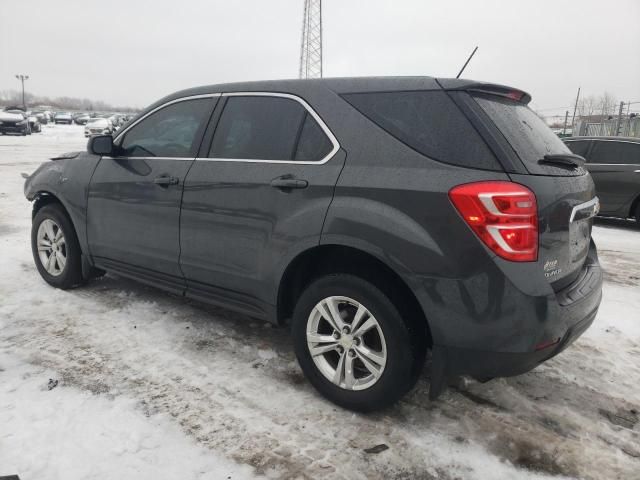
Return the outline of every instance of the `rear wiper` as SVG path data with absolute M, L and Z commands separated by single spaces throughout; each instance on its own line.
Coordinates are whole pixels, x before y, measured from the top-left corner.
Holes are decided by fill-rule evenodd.
M 570 153 L 564 153 L 562 154 L 548 154 L 543 157 L 543 159 L 538 160 L 538 164 L 548 164 L 556 166 L 565 167 L 578 168 L 583 167 L 586 162 L 584 158 L 578 155 Z

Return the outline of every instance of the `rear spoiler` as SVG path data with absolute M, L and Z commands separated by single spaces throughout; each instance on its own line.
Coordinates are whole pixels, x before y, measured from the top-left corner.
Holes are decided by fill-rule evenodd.
M 493 95 L 499 96 L 513 100 L 526 106 L 531 100 L 531 95 L 524 91 L 503 85 L 478 82 L 468 80 L 450 79 L 437 79 L 437 81 L 444 90 L 451 91 L 465 91 Z

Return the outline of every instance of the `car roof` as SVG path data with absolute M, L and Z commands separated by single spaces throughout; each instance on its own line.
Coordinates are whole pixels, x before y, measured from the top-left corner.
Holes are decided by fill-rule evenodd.
M 426 76 L 373 76 L 371 77 L 342 77 L 315 79 L 293 79 L 256 81 L 216 84 L 196 87 L 178 91 L 163 98 L 156 102 L 147 109 L 153 108 L 169 101 L 189 96 L 203 95 L 217 93 L 252 92 L 264 91 L 302 95 L 320 90 L 329 90 L 339 94 L 373 92 L 396 91 L 436 90 L 445 89 L 488 88 L 495 89 L 521 91 L 514 88 L 501 85 L 464 79 L 446 78 L 438 78 Z M 525 92 L 521 92 L 528 97 L 527 102 L 530 96 Z
M 616 141 L 625 142 L 640 143 L 640 138 L 634 137 L 610 136 L 579 136 L 575 137 L 567 137 L 562 139 L 564 141 L 590 140 L 603 141 Z

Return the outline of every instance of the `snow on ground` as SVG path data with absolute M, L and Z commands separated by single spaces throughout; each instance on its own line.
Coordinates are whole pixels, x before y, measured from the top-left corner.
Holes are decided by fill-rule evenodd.
M 32 172 L 45 158 L 86 146 L 81 127 L 51 125 L 42 134 L 29 137 L 0 137 L 0 335 L 0 476 L 18 473 L 22 479 L 139 478 L 244 478 L 260 475 L 276 478 L 530 479 L 556 477 L 623 479 L 640 478 L 640 231 L 627 222 L 599 221 L 593 232 L 607 273 L 602 308 L 592 328 L 563 354 L 525 375 L 485 383 L 461 382 L 434 402 L 427 401 L 428 369 L 415 390 L 394 408 L 377 414 L 359 415 L 338 408 L 320 398 L 304 379 L 296 363 L 286 329 L 273 328 L 246 317 L 176 297 L 109 275 L 82 288 L 65 292 L 51 288 L 41 280 L 33 264 L 29 246 L 30 206 L 23 197 L 21 172 Z M 382 443 L 390 448 L 376 454 L 364 451 Z M 49 378 L 60 381 L 55 388 L 47 390 Z

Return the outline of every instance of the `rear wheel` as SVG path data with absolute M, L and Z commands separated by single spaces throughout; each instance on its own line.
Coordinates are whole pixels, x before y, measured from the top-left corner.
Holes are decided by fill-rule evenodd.
M 372 284 L 356 276 L 345 274 L 335 274 L 321 277 L 306 288 L 294 309 L 292 332 L 295 351 L 302 370 L 317 390 L 331 401 L 345 408 L 360 411 L 372 411 L 392 405 L 414 386 L 424 362 L 424 345 L 417 343 L 425 341 L 410 334 L 409 321 L 403 318 L 399 310 L 385 294 Z
M 640 201 L 636 207 L 635 214 L 635 218 L 638 225 L 640 228 Z
M 74 228 L 64 209 L 59 204 L 51 204 L 45 206 L 37 212 L 33 220 L 31 236 L 32 250 L 37 269 L 44 280 L 52 286 L 63 289 L 68 289 L 83 283 L 81 260 L 81 252 Z

